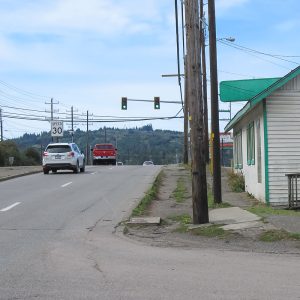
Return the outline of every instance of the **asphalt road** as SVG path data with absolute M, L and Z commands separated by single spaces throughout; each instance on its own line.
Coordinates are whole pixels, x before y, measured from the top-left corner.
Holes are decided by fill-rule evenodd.
M 300 299 L 300 257 L 295 255 L 279 255 L 195 249 L 152 247 L 129 240 L 116 231 L 116 227 L 120 221 L 126 218 L 153 181 L 160 167 L 125 166 L 121 167 L 97 166 L 87 168 L 87 172 L 83 174 L 62 173 L 45 175 L 37 174 L 0 182 L 0 299 L 233 299 Z

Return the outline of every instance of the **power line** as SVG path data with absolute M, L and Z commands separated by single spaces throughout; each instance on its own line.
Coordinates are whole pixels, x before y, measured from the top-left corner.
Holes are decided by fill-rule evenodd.
M 179 33 L 178 16 L 178 5 L 177 0 L 175 0 L 175 12 L 176 30 L 176 40 L 177 56 L 177 60 L 178 78 L 178 82 L 180 90 L 180 94 L 182 107 L 183 107 L 183 97 L 181 81 L 180 62 L 180 58 L 179 41 Z
M 231 43 L 226 42 L 226 40 L 220 40 L 219 42 L 233 46 L 233 45 L 243 50 L 259 54 L 272 57 L 284 61 L 296 64 L 296 65 L 300 65 L 298 64 L 300 63 L 293 61 L 282 58 L 283 57 L 300 57 L 300 56 L 291 56 L 277 55 L 264 52 L 260 51 L 247 47 L 241 45 L 234 43 L 236 44 L 231 45 L 232 41 Z
M 14 86 L 2 80 L 0 80 L 0 84 L 1 84 L 7 87 L 8 88 L 9 88 L 29 97 L 34 97 L 42 99 L 49 99 L 50 97 L 40 95 L 32 92 L 26 91 L 17 87 Z
M 268 62 L 278 66 L 287 69 L 291 69 L 287 67 L 274 62 L 266 59 L 265 59 L 253 54 L 258 54 L 271 57 L 275 59 L 279 59 L 280 60 L 298 65 L 300 64 L 297 62 L 285 59 L 278 56 L 262 52 L 249 48 L 235 44 L 230 43 L 223 40 L 218 40 L 218 42 L 230 47 L 231 47 L 244 52 L 247 53 L 247 54 L 257 58 Z
M 45 113 L 45 111 L 38 110 L 32 109 L 23 108 L 12 106 L 0 105 L 0 107 L 14 109 L 28 111 L 36 112 L 40 112 Z

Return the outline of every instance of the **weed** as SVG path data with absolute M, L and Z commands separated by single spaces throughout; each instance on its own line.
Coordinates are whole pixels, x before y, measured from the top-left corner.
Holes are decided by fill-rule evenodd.
M 228 236 L 229 233 L 223 229 L 218 226 L 220 225 L 209 225 L 211 226 L 206 226 L 195 228 L 192 231 L 191 229 L 192 234 L 197 235 L 208 237 L 223 237 Z
M 176 222 L 180 222 L 182 224 L 191 224 L 192 220 L 191 216 L 186 214 L 182 214 L 184 215 L 180 215 L 169 217 L 169 219 Z
M 300 213 L 296 211 L 291 210 L 279 209 L 268 206 L 262 203 L 259 203 L 247 209 L 250 212 L 262 217 L 264 217 L 268 215 L 278 215 L 295 216 L 299 216 L 300 218 Z
M 247 191 L 247 195 L 250 199 L 255 200 L 256 200 L 256 199 L 253 194 L 252 194 L 248 192 Z
M 228 184 L 232 191 L 235 192 L 241 192 L 245 191 L 245 182 L 244 177 L 242 174 L 234 173 L 233 171 L 229 171 L 231 172 L 228 172 Z
M 180 223 L 179 227 L 176 228 L 175 231 L 176 232 L 184 233 L 188 231 L 188 225 L 192 223 L 192 219 L 190 215 L 184 214 L 185 215 L 181 215 L 170 217 L 169 219 L 173 221 L 178 222 Z
M 204 236 L 209 237 L 225 237 L 229 235 L 229 233 L 221 228 L 220 229 L 220 225 L 209 225 L 191 229 L 190 232 L 194 235 Z M 168 218 L 174 221 L 179 222 L 180 225 L 174 230 L 174 232 L 185 233 L 189 231 L 189 227 L 192 223 L 192 219 L 190 215 L 189 215 L 183 214 L 185 215 L 179 215 Z
M 175 190 L 173 191 L 172 196 L 172 197 L 176 199 L 174 200 L 178 203 L 182 203 L 184 200 L 185 196 L 187 192 L 187 190 L 184 181 L 182 177 L 180 177 L 177 181 L 177 185 Z
M 261 234 L 259 238 L 261 241 L 268 242 L 272 242 L 284 240 L 300 240 L 300 234 L 298 233 L 290 233 L 284 230 L 268 230 Z
M 133 209 L 132 216 L 140 216 L 144 214 L 147 208 L 150 204 L 152 201 L 152 200 L 156 198 L 160 186 L 161 186 L 164 175 L 163 171 L 161 171 L 156 178 L 153 184 L 153 185 L 147 192 L 143 198 L 135 209 Z

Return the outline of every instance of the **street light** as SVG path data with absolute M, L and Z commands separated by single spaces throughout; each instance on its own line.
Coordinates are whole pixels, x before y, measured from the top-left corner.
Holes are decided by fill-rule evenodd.
M 235 42 L 235 38 L 233 37 L 225 37 L 223 38 L 217 38 L 217 41 L 222 41 Z

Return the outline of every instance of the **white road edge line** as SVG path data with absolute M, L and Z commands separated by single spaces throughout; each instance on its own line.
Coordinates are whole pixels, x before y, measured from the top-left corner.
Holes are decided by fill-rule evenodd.
M 71 184 L 72 184 L 72 182 L 68 182 L 68 183 L 62 185 L 61 187 L 65 187 Z
M 0 212 L 5 212 L 20 204 L 22 202 L 17 202 L 7 207 L 0 210 Z

